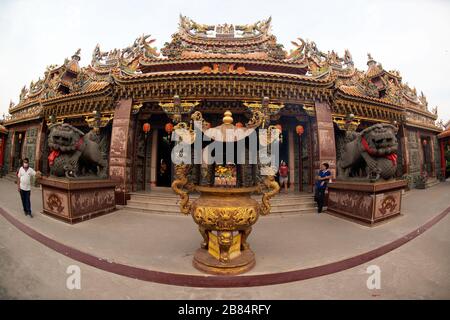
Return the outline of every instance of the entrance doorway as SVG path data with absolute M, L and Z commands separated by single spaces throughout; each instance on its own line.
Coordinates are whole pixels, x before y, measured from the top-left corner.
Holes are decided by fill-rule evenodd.
M 25 132 L 16 132 L 14 138 L 14 147 L 13 160 L 13 164 L 12 171 L 16 171 L 22 164 L 22 154 L 23 144 L 25 137 Z
M 421 140 L 422 147 L 423 161 L 423 166 L 422 171 L 427 173 L 428 176 L 432 176 L 433 172 L 432 158 L 431 141 L 430 137 L 423 137 L 422 135 Z
M 169 136 L 166 131 L 162 129 L 158 129 L 158 144 L 157 170 L 156 175 L 157 173 L 156 185 L 163 187 L 170 187 L 172 182 L 172 170 L 171 151 L 173 146 Z

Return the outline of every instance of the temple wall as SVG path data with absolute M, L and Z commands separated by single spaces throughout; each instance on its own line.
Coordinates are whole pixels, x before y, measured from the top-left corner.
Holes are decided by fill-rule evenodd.
M 3 173 L 6 174 L 9 172 L 15 172 L 20 163 L 18 155 L 22 158 L 29 158 L 30 166 L 40 171 L 40 164 L 41 154 L 40 150 L 41 144 L 41 138 L 42 122 L 30 122 L 24 124 L 16 125 L 8 127 L 9 132 L 6 141 L 4 156 L 4 160 Z M 20 147 L 21 151 L 17 150 L 18 145 L 19 133 L 21 136 L 22 143 Z
M 442 172 L 441 163 L 441 153 L 439 139 L 438 141 L 437 135 L 433 135 L 432 138 L 433 147 L 434 151 L 434 164 L 437 178 L 441 178 L 441 177 L 446 174 Z
M 2 173 L 4 175 L 8 173 L 9 172 L 11 157 L 12 140 L 14 135 L 13 136 L 13 132 L 10 130 L 7 135 L 5 140 L 5 144 L 3 156 L 4 156 L 3 162 Z
M 416 187 L 419 179 L 420 175 L 426 171 L 428 165 L 428 169 L 431 173 L 429 177 L 433 178 L 437 176 L 440 170 L 438 165 L 439 157 L 439 150 L 437 150 L 437 140 L 436 135 L 429 131 L 410 127 L 406 127 L 406 142 L 407 152 L 405 152 L 408 158 L 406 162 L 407 166 L 406 171 L 409 182 L 409 186 L 412 188 Z M 430 158 L 428 163 L 424 163 L 424 150 L 428 150 L 425 148 L 429 148 L 429 154 Z M 423 145 L 423 138 L 429 139 L 426 146 Z

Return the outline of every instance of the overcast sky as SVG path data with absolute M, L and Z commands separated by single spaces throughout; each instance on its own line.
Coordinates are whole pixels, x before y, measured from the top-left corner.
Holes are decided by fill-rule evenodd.
M 349 49 L 358 68 L 365 70 L 368 52 L 388 70 L 399 69 L 404 81 L 424 92 L 431 108 L 438 105 L 438 116 L 445 121 L 450 119 L 450 1 L 380 1 L 302 1 L 263 0 L 257 1 L 231 0 L 211 1 L 189 0 L 162 0 L 157 1 L 117 0 L 100 1 L 88 0 L 28 0 L 0 0 L 0 39 L 1 43 L 0 58 L 1 67 L 0 88 L 0 114 L 7 111 L 11 99 L 17 104 L 21 87 L 43 76 L 46 66 L 52 64 L 60 64 L 81 47 L 81 66 L 89 65 L 95 44 L 99 43 L 103 52 L 116 48 L 123 48 L 131 44 L 137 36 L 146 33 L 157 39 L 158 50 L 176 32 L 180 13 L 200 23 L 211 24 L 227 23 L 238 24 L 247 24 L 272 16 L 272 32 L 288 51 L 292 46 L 290 42 L 298 37 L 315 41 L 321 51 L 335 50 L 342 56 L 345 48 Z

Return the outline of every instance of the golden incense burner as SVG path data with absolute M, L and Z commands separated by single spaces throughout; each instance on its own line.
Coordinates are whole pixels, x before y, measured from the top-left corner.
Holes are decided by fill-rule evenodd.
M 274 178 L 275 172 L 264 177 L 260 183 L 250 187 L 230 187 L 194 185 L 188 182 L 187 175 L 191 165 L 180 164 L 176 167 L 176 179 L 172 184 L 172 188 L 180 197 L 180 211 L 184 214 L 190 214 L 198 225 L 203 239 L 201 246 L 194 255 L 193 264 L 196 268 L 204 272 L 214 274 L 238 274 L 250 270 L 255 264 L 255 256 L 247 241 L 252 229 L 252 225 L 256 223 L 260 215 L 266 215 L 270 213 L 270 198 L 279 192 L 280 187 Z M 227 111 L 224 118 L 224 124 L 232 126 L 231 112 Z M 200 197 L 191 202 L 189 198 L 189 192 L 199 192 Z M 260 203 L 251 197 L 255 193 L 262 193 L 262 202 Z

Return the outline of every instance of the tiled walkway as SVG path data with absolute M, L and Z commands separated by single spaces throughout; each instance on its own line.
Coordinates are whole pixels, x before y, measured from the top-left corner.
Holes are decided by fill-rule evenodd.
M 220 289 L 189 288 L 157 284 L 123 277 L 82 264 L 53 251 L 25 235 L 0 216 L 0 294 L 9 297 L 70 298 L 231 298 L 399 298 L 450 298 L 449 216 L 423 234 L 401 247 L 370 262 L 345 271 L 322 277 L 280 285 L 250 288 Z M 450 183 L 446 182 L 426 190 L 412 190 L 405 195 L 403 207 L 405 215 L 373 229 L 323 214 L 263 217 L 257 223 L 249 240 L 257 258 L 257 266 L 247 275 L 254 275 L 286 271 L 316 266 L 357 255 L 399 238 L 432 218 L 450 206 Z M 52 239 L 107 260 L 152 270 L 184 274 L 201 275 L 191 264 L 192 255 L 199 245 L 200 236 L 191 217 L 177 216 L 151 215 L 120 210 L 112 214 L 71 226 L 39 214 L 40 209 L 40 189 L 33 190 L 32 194 L 35 216 L 34 220 L 21 215 L 19 198 L 14 183 L 0 180 L 0 206 L 21 222 Z M 66 287 L 66 267 L 72 264 L 80 265 L 82 272 L 82 290 L 69 291 Z M 382 290 L 367 290 L 365 268 L 371 264 L 378 264 L 382 271 Z

